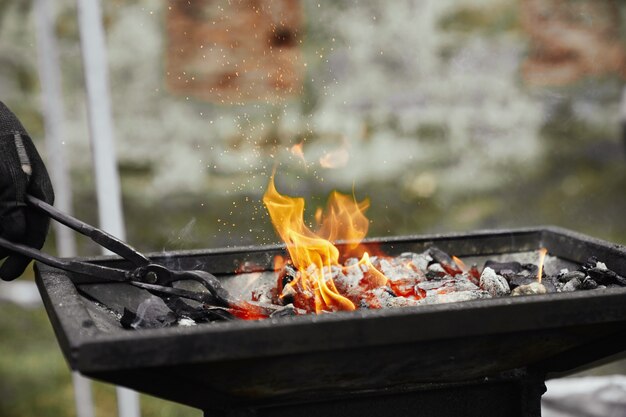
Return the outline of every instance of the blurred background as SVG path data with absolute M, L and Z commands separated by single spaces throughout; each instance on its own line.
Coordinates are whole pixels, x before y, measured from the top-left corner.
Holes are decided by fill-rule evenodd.
M 102 3 L 115 139 L 128 241 L 143 252 L 278 242 L 260 199 L 275 167 L 280 192 L 305 197 L 311 216 L 333 188 L 371 200 L 369 237 L 553 224 L 626 245 L 626 103 L 623 95 L 626 76 L 626 3 L 610 0 L 431 0 L 321 2 L 305 0 L 196 0 L 186 1 L 110 0 Z M 70 375 L 43 309 L 0 301 L 0 416 L 75 416 Z M 76 0 L 56 0 L 53 5 L 53 25 L 61 67 L 63 106 L 65 111 L 63 144 L 71 171 L 75 215 L 88 223 L 98 224 Z M 47 161 L 40 81 L 34 0 L 0 0 L 0 98 L 19 116 Z M 142 416 L 194 416 L 201 412 L 142 396 Z M 116 413 L 112 386 L 95 383 L 94 398 L 98 417 Z M 99 254 L 97 246 L 80 239 L 79 255 Z M 626 366 L 616 363 L 592 373 L 626 372 Z M 45 251 L 55 252 L 54 238 L 49 239 Z

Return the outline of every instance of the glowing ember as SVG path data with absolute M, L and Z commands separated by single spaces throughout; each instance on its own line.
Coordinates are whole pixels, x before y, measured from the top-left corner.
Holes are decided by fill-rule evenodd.
M 290 148 L 290 152 L 295 156 L 298 157 L 306 166 L 306 162 L 303 150 L 304 141 L 299 143 L 294 145 Z

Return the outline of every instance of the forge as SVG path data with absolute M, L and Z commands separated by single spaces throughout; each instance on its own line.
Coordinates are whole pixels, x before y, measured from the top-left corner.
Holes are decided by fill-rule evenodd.
M 125 329 L 117 316 L 82 290 L 89 278 L 37 263 L 36 279 L 59 343 L 71 368 L 94 378 L 202 409 L 206 415 L 259 416 L 299 415 L 356 416 L 383 416 L 395 411 L 404 415 L 539 416 L 543 381 L 550 376 L 562 375 L 617 355 L 626 350 L 626 288 L 611 288 L 405 307 L 283 317 L 249 321 L 238 320 L 134 330 Z M 421 251 L 433 246 L 477 264 L 500 255 L 512 256 L 546 247 L 554 258 L 553 268 L 575 267 L 594 255 L 619 275 L 626 275 L 626 248 L 556 227 L 485 231 L 473 233 L 367 239 L 363 245 L 377 245 L 390 255 Z M 265 274 L 274 274 L 274 258 L 287 255 L 283 245 L 161 253 L 150 256 L 152 260 L 173 269 L 201 269 L 212 273 L 232 292 L 248 293 L 252 282 Z M 117 268 L 129 268 L 128 262 L 112 256 L 82 260 Z M 129 283 L 98 283 L 119 298 L 128 297 Z M 133 297 L 151 297 L 148 291 L 140 289 Z

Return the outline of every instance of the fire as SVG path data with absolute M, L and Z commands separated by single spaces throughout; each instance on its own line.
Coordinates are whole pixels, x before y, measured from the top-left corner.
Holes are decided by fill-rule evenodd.
M 325 209 L 318 209 L 315 213 L 316 229 L 304 222 L 305 200 L 301 198 L 286 196 L 277 192 L 273 174 L 263 199 L 276 232 L 285 243 L 289 255 L 287 259 L 280 256 L 275 257 L 274 270 L 278 272 L 276 287 L 265 296 L 284 306 L 290 305 L 299 311 L 320 313 L 355 310 L 357 306 L 365 308 L 383 308 L 389 306 L 414 305 L 429 297 L 452 297 L 453 292 L 468 297 L 498 296 L 486 277 L 483 284 L 483 274 L 475 264 L 469 266 L 456 256 L 452 256 L 433 246 L 421 254 L 404 253 L 397 257 L 388 256 L 375 249 L 376 253 L 372 256 L 372 244 L 362 245 L 370 224 L 365 214 L 369 206 L 369 200 L 357 201 L 355 197 L 335 192 L 331 193 Z M 541 282 L 547 249 L 543 248 L 539 250 L 538 284 L 542 288 Z M 259 313 L 252 309 L 245 309 L 245 314 L 255 318 Z M 342 245 L 335 245 L 340 240 Z
M 368 199 L 358 203 L 353 197 L 336 192 L 331 194 L 325 211 L 316 213 L 320 224 L 319 230 L 313 231 L 304 223 L 304 199 L 291 197 L 280 194 L 276 189 L 272 175 L 263 201 L 269 212 L 274 228 L 286 245 L 292 262 L 299 273 L 299 278 L 289 283 L 292 287 L 297 286 L 305 293 L 311 294 L 314 299 L 315 312 L 356 309 L 354 303 L 339 293 L 332 278 L 332 267 L 340 267 L 340 256 L 360 253 L 360 243 L 367 234 L 369 222 L 364 213 L 369 206 Z M 346 251 L 342 255 L 333 243 L 340 240 L 346 242 Z M 369 260 L 369 256 L 365 252 L 360 262 L 375 271 Z M 384 275 L 376 277 L 377 282 L 386 283 Z
M 537 278 L 538 283 L 541 283 L 542 279 L 544 262 L 546 254 L 547 254 L 547 249 L 542 247 L 539 251 L 539 266 Z
M 452 256 L 452 258 L 454 262 L 459 269 L 464 272 L 468 270 L 468 269 L 464 262 L 459 258 L 455 256 Z
M 306 160 L 304 155 L 303 148 L 304 142 L 300 142 L 300 143 L 294 145 L 290 148 L 290 152 L 295 156 L 298 157 L 306 166 Z

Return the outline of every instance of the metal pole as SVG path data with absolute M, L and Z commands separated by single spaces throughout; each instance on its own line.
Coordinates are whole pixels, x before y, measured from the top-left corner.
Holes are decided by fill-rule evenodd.
M 95 171 L 100 227 L 120 239 L 125 241 L 125 233 L 122 210 L 120 186 L 114 147 L 113 123 L 109 93 L 108 68 L 106 48 L 101 12 L 100 0 L 78 0 L 78 16 L 84 74 L 87 93 L 87 103 L 92 151 Z M 138 395 L 133 391 L 118 386 L 117 391 L 119 417 L 139 417 L 140 413 Z
M 65 149 L 63 141 L 64 135 L 63 127 L 64 117 L 59 58 L 58 49 L 54 29 L 54 13 L 48 0 L 35 0 L 36 33 L 38 47 L 39 75 L 42 92 L 42 105 L 44 120 L 46 146 L 48 157 L 48 165 L 56 196 L 56 206 L 65 213 L 72 215 L 72 193 Z M 95 417 L 90 380 L 81 376 L 78 372 L 72 372 L 76 412 L 77 417 Z M 75 237 L 73 231 L 54 222 L 56 241 L 59 257 L 73 257 L 77 254 Z
M 625 153 L 626 151 L 626 86 L 624 86 L 622 91 L 621 102 L 620 116 L 621 128 L 622 139 Z
M 60 66 L 58 56 L 58 50 L 53 25 L 53 16 L 49 1 L 43 0 L 36 0 L 35 5 L 36 27 L 39 63 L 39 71 L 42 93 L 42 104 L 44 120 L 46 147 L 48 155 L 48 166 L 55 191 L 55 206 L 69 215 L 73 214 L 71 184 L 67 166 L 67 161 L 65 149 L 63 142 L 64 135 L 63 128 L 64 115 L 61 88 Z M 61 257 L 76 257 L 76 243 L 73 231 L 54 222 L 55 231 L 57 239 L 58 252 Z

